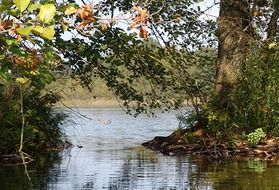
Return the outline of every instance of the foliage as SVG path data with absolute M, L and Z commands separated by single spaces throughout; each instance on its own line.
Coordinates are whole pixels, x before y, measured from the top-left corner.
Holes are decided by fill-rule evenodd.
M 53 106 L 61 98 L 56 94 L 42 92 L 55 78 L 52 71 L 59 65 L 59 57 L 56 50 L 53 48 L 51 40 L 53 40 L 56 34 L 55 27 L 61 26 L 59 19 L 63 16 L 66 5 L 60 6 L 52 1 L 34 1 L 26 0 L 18 1 L 16 0 L 12 1 L 2 0 L 0 7 L 0 108 L 0 125 L 1 129 L 0 142 L 0 154 L 5 154 L 18 151 L 22 154 L 22 144 L 26 145 L 23 150 L 36 150 L 53 146 L 57 147 L 61 142 L 62 133 L 59 125 L 67 116 L 62 113 L 54 112 Z
M 177 105 L 176 98 L 172 97 L 173 93 L 183 91 L 180 82 L 171 75 L 184 57 L 189 57 L 192 51 L 181 51 L 175 46 L 180 45 L 175 39 L 168 35 L 168 43 L 161 37 L 174 29 L 180 27 L 176 34 L 183 37 L 182 29 L 185 25 L 185 21 L 192 20 L 188 31 L 204 28 L 204 24 L 196 19 L 199 15 L 191 6 L 191 1 L 181 1 L 167 2 L 178 8 L 175 17 L 172 16 L 173 10 L 162 1 L 154 2 L 145 5 L 144 3 L 135 4 L 131 1 L 102 1 L 98 4 L 88 4 L 80 6 L 72 1 L 60 3 L 50 0 L 43 1 L 17 0 L 12 1 L 2 0 L 0 7 L 0 84 L 3 89 L 1 96 L 1 103 L 0 122 L 3 129 L 3 134 L 1 141 L 8 134 L 12 135 L 11 142 L 17 142 L 20 135 L 18 126 L 22 126 L 21 134 L 25 137 L 26 148 L 37 148 L 52 144 L 62 135 L 58 125 L 61 120 L 65 119 L 65 115 L 57 114 L 53 115 L 53 104 L 59 100 L 57 95 L 48 94 L 42 95 L 46 86 L 55 80 L 56 70 L 69 71 L 74 78 L 79 78 L 83 86 L 92 89 L 92 76 L 99 77 L 105 81 L 110 90 L 122 100 L 128 111 L 135 109 L 136 113 L 147 112 L 147 110 L 163 106 L 169 108 Z M 137 32 L 128 33 L 118 24 L 118 20 L 125 20 L 120 17 L 114 17 L 117 11 L 131 16 L 127 19 L 129 29 Z M 165 15 L 163 19 L 167 21 L 176 20 L 175 24 L 171 27 L 158 21 L 158 14 Z M 143 93 L 136 84 L 139 80 L 150 86 Z M 155 43 L 147 42 L 152 34 L 165 43 L 164 48 L 159 41 Z M 185 68 L 190 70 L 198 59 L 192 56 L 191 67 L 185 61 Z M 63 35 L 65 31 L 72 33 L 71 39 L 67 40 Z M 195 79 L 186 85 L 194 86 Z M 18 145 L 16 143 L 6 150 L 12 149 Z M 195 82 L 195 87 L 203 86 Z
M 33 151 L 42 151 L 46 148 L 51 148 L 63 146 L 62 141 L 63 134 L 60 126 L 67 121 L 68 116 L 60 111 L 54 110 L 53 106 L 62 98 L 58 95 L 53 93 L 44 93 L 34 88 L 24 90 L 24 98 L 25 108 L 24 112 L 26 120 L 26 124 L 24 134 L 25 137 L 24 142 L 24 150 Z M 0 97 L 3 102 L 0 102 L 1 107 L 0 128 L 1 126 L 0 141 L 0 155 L 10 153 L 15 151 L 18 149 L 20 140 L 20 128 L 15 126 L 21 126 L 20 107 L 21 107 L 18 94 L 19 88 L 16 86 L 1 86 Z
M 212 78 L 207 80 L 202 78 L 207 72 L 206 65 L 213 60 L 207 57 L 214 57 L 211 53 L 215 51 L 207 48 L 201 44 L 207 43 L 212 45 L 216 42 L 214 37 L 205 34 L 201 35 L 203 30 L 214 31 L 214 25 L 212 20 L 207 22 L 197 19 L 200 15 L 198 11 L 191 8 L 192 1 L 162 1 L 140 2 L 134 5 L 132 1 L 101 1 L 100 6 L 102 11 L 95 11 L 94 17 L 102 19 L 102 15 L 114 15 L 119 14 L 119 10 L 125 13 L 132 9 L 131 24 L 126 26 L 128 29 L 139 28 L 137 32 L 142 39 L 137 37 L 135 30 L 128 33 L 124 26 L 110 20 L 103 20 L 106 25 L 105 29 L 97 26 L 87 27 L 77 31 L 78 35 L 74 35 L 69 39 L 56 39 L 55 44 L 65 59 L 64 65 L 71 69 L 72 77 L 79 78 L 82 85 L 94 91 L 94 86 L 92 81 L 93 77 L 99 77 L 104 80 L 111 91 L 121 100 L 123 100 L 128 112 L 135 108 L 136 113 L 147 112 L 154 108 L 174 108 L 186 98 L 192 101 L 197 94 L 204 99 L 204 92 L 207 87 L 209 82 L 213 85 Z M 139 81 L 146 84 L 147 92 L 140 89 L 136 83 Z M 190 35 L 194 33 L 200 36 L 198 38 L 192 37 L 191 40 L 185 37 Z M 76 33 L 75 27 L 69 26 L 69 32 Z M 196 73 L 190 73 L 194 71 L 199 71 Z M 166 24 L 170 22 L 174 25 Z M 63 49 L 66 45 L 67 49 Z M 176 14 L 173 14 L 175 9 Z
M 248 131 L 248 132 L 256 129 L 260 127 L 271 134 L 278 125 L 278 120 L 279 114 L 278 109 L 279 88 L 278 87 L 279 77 L 277 69 L 278 69 L 277 62 L 278 64 L 278 53 L 274 49 L 262 50 L 255 48 L 253 55 L 247 62 L 243 64 L 239 76 L 239 81 L 236 86 L 231 96 L 231 112 L 232 112 L 231 116 L 233 121 L 237 125 L 243 130 Z
M 188 119 L 192 123 L 201 123 L 213 134 L 217 134 L 231 138 L 228 135 L 232 132 L 235 134 L 239 134 L 243 133 L 249 134 L 258 128 L 262 128 L 268 134 L 277 136 L 278 132 L 278 120 L 279 116 L 278 109 L 278 105 L 279 91 L 278 86 L 279 78 L 277 70 L 278 57 L 277 46 L 276 44 L 268 48 L 258 47 L 255 45 L 251 44 L 251 55 L 242 62 L 241 66 L 237 72 L 237 77 L 238 79 L 235 84 L 233 90 L 230 94 L 228 104 L 225 106 L 220 103 L 217 97 L 213 96 L 211 97 L 209 102 L 202 107 L 200 112 L 201 118 L 203 118 L 202 122 L 197 118 L 196 114 L 192 114 Z
M 247 136 L 248 143 L 253 146 L 257 145 L 264 137 L 265 139 L 266 134 L 263 130 L 262 128 L 259 128 L 257 129 L 253 132 L 249 133 Z

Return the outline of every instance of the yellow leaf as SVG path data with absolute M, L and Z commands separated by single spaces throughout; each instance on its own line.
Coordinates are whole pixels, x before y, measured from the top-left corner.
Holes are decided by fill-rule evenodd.
M 32 30 L 33 33 L 37 35 L 39 35 L 44 38 L 50 40 L 52 40 L 55 34 L 55 31 L 53 26 L 52 26 L 45 28 L 41 26 L 35 26 Z
M 42 37 L 48 39 L 48 40 L 52 40 L 55 34 L 55 31 L 53 27 L 48 27 L 44 29 L 41 35 Z
M 65 11 L 65 15 L 69 15 L 73 14 L 77 12 L 77 8 L 76 10 L 73 6 L 68 6 Z
M 21 12 L 22 12 L 27 8 L 30 3 L 30 0 L 13 0 L 14 4 L 18 7 Z
M 271 49 L 276 46 L 276 43 L 273 43 L 269 44 L 268 48 Z
M 42 5 L 40 8 L 40 11 L 38 16 L 41 22 L 45 23 L 49 23 L 53 18 L 54 17 L 56 12 L 56 8 L 55 8 L 54 4 L 44 4 L 46 5 Z
M 29 80 L 29 79 L 21 77 L 20 78 L 16 78 L 16 82 L 17 82 L 22 85 L 26 84 Z
M 44 29 L 42 26 L 35 26 L 32 30 L 33 33 L 39 35 L 41 35 L 43 33 Z

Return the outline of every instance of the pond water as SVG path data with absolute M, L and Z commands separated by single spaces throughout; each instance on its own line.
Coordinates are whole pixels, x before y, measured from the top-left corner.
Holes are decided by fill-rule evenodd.
M 43 189 L 56 190 L 99 190 L 103 189 L 118 190 L 193 190 L 232 190 L 250 189 L 259 190 L 279 189 L 279 163 L 267 161 L 260 161 L 252 159 L 242 160 L 227 160 L 217 161 L 199 157 L 183 156 L 164 156 L 159 153 L 148 150 L 140 146 L 141 143 L 151 139 L 155 136 L 161 135 L 164 136 L 170 134 L 178 125 L 178 121 L 176 120 L 175 113 L 158 114 L 156 118 L 150 118 L 143 116 L 136 118 L 126 115 L 121 109 L 115 108 L 111 109 L 80 109 L 80 113 L 92 119 L 80 121 L 82 124 L 78 126 L 66 128 L 67 133 L 74 144 L 84 146 L 81 148 L 75 145 L 72 149 L 66 150 L 61 153 L 54 153 L 37 157 L 35 162 L 28 165 L 28 171 L 33 181 L 28 181 L 26 177 L 22 166 L 0 166 L 0 190 L 11 190 L 32 189 L 39 190 Z

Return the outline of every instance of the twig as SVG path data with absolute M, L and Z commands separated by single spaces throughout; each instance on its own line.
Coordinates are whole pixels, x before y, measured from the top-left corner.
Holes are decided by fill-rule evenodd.
M 25 160 L 24 152 L 22 150 L 20 153 L 23 164 L 24 165 L 25 173 L 29 181 L 31 181 L 31 179 L 28 171 L 27 164 Z
M 29 181 L 31 181 L 31 179 L 28 172 L 27 165 L 25 158 L 26 158 L 25 155 L 28 155 L 28 157 L 30 156 L 22 151 L 23 147 L 24 132 L 25 122 L 24 110 L 23 93 L 23 86 L 24 85 L 20 84 L 20 101 L 21 109 L 20 107 L 21 119 L 21 127 L 20 144 L 19 153 L 21 157 L 23 165 L 24 165 L 25 173 Z
M 20 140 L 20 144 L 19 153 L 23 152 L 22 151 L 23 145 L 24 133 L 25 119 L 23 107 L 24 106 L 23 103 L 23 88 L 21 83 L 20 86 L 20 102 L 21 106 L 20 110 L 21 118 L 21 131 Z

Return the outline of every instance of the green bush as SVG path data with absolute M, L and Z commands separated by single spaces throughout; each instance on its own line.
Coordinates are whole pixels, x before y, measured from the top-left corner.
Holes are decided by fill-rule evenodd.
M 23 95 L 25 123 L 24 138 L 24 151 L 29 153 L 33 151 L 43 151 L 48 148 L 57 148 L 62 146 L 63 130 L 60 128 L 62 123 L 68 121 L 68 115 L 67 115 L 61 111 L 54 109 L 54 105 L 62 98 L 57 94 L 52 92 L 44 93 L 42 91 L 32 88 L 26 88 Z M 19 146 L 21 129 L 21 123 L 19 89 L 17 85 L 6 85 L 4 86 L 0 86 L 0 126 L 1 130 L 0 137 L 0 155 L 14 153 L 18 150 Z
M 270 50 L 263 51 L 256 48 L 253 52 L 253 56 L 249 57 L 242 65 L 239 72 L 239 79 L 237 83 L 231 96 L 230 108 L 231 110 L 230 116 L 232 121 L 236 123 L 240 127 L 242 131 L 250 132 L 258 128 L 263 128 L 268 134 L 272 134 L 278 124 L 279 113 L 278 109 L 279 105 L 279 75 L 278 68 L 279 56 L 278 51 Z
M 267 134 L 277 136 L 279 135 L 278 129 L 279 123 L 279 109 L 278 111 L 279 103 L 279 74 L 278 70 L 279 54 L 277 50 L 271 49 L 265 49 L 257 47 L 251 47 L 251 55 L 244 60 L 243 59 L 238 70 L 237 77 L 232 91 L 229 96 L 229 102 L 225 105 L 220 105 L 219 101 L 213 97 L 210 102 L 204 110 L 204 117 L 207 118 L 207 124 L 208 128 L 213 134 L 218 132 L 224 136 L 230 131 L 241 135 L 242 131 L 248 134 L 261 127 Z
M 247 140 L 250 145 L 253 146 L 257 145 L 264 137 L 265 139 L 266 134 L 263 130 L 262 128 L 259 128 L 257 129 L 253 132 L 249 133 L 247 136 Z

